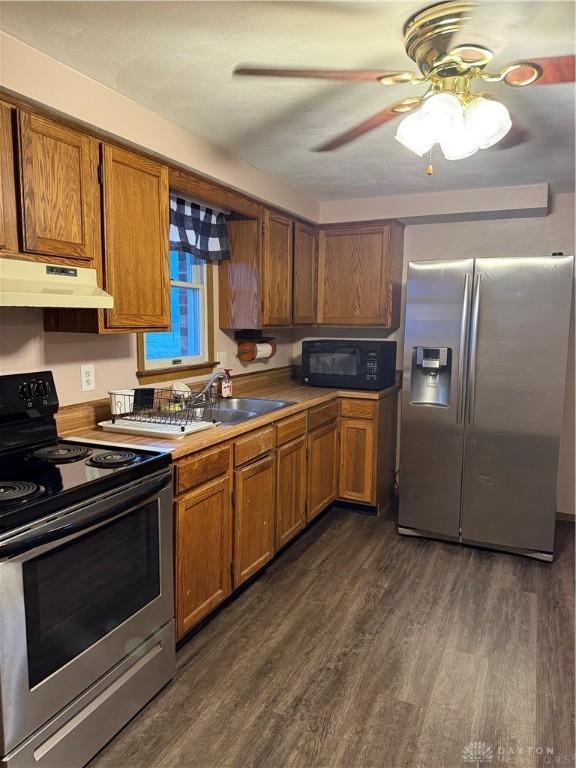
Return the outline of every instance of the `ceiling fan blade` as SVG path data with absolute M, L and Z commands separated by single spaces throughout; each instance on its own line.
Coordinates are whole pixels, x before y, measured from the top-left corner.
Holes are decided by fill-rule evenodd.
M 498 55 L 515 36 L 516 32 L 527 24 L 535 9 L 535 2 L 480 2 L 472 8 L 470 15 L 461 29 L 454 33 L 448 47 L 449 52 L 457 48 L 465 49 L 469 46 L 478 46 L 489 49 L 494 56 Z
M 319 152 L 331 151 L 351 142 L 363 135 L 396 118 L 401 117 L 403 113 L 410 111 L 418 106 L 422 100 L 419 96 L 397 102 L 389 106 L 335 138 L 315 148 L 314 151 Z
M 312 69 L 255 67 L 239 66 L 234 71 L 234 75 L 291 78 L 305 78 L 360 82 L 378 82 L 383 78 L 390 78 L 390 82 L 408 82 L 420 76 L 416 73 L 396 71 L 376 70 Z
M 573 82 L 576 80 L 575 75 L 576 57 L 573 55 L 560 56 L 536 59 L 531 59 L 528 63 L 536 65 L 542 69 L 542 75 L 532 85 L 548 85 Z M 514 72 L 509 75 L 513 76 Z

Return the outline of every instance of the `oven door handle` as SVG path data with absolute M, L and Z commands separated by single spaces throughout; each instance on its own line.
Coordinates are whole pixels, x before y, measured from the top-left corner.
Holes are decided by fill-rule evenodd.
M 114 519 L 119 518 L 131 512 L 137 507 L 155 500 L 160 492 L 171 485 L 171 472 L 166 472 L 152 481 L 148 480 L 142 487 L 132 488 L 127 491 L 118 490 L 88 506 L 96 508 L 91 511 L 82 507 L 63 515 L 49 523 L 42 525 L 25 533 L 0 543 L 0 560 L 22 554 L 43 545 L 48 544 Z

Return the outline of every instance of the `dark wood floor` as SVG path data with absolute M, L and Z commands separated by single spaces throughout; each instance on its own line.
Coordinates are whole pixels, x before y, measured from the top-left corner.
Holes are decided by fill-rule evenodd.
M 178 677 L 91 762 L 90 768 L 135 768 L 183 766 L 194 768 L 445 768 L 473 766 L 574 766 L 574 527 L 566 522 L 558 525 L 558 558 L 552 565 L 504 554 L 397 536 L 392 519 L 378 519 L 343 510 L 332 510 L 277 559 L 270 568 L 178 652 Z

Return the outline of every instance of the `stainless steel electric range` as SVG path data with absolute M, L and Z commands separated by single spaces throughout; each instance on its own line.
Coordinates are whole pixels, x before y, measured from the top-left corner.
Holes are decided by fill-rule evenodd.
M 175 649 L 173 579 L 173 521 L 170 455 L 137 449 L 131 450 L 59 440 L 54 416 L 59 404 L 51 372 L 0 376 L 0 767 L 78 768 L 86 763 L 175 673 Z

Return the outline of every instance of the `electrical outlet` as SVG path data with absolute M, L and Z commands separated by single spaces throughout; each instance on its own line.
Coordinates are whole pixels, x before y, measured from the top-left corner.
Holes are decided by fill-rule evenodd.
M 227 364 L 227 352 L 225 351 L 218 351 L 220 352 L 216 352 L 216 360 L 218 364 L 217 367 L 220 368 L 226 368 Z
M 96 386 L 95 377 L 95 364 L 81 364 L 81 385 L 82 391 L 91 391 L 95 390 Z

